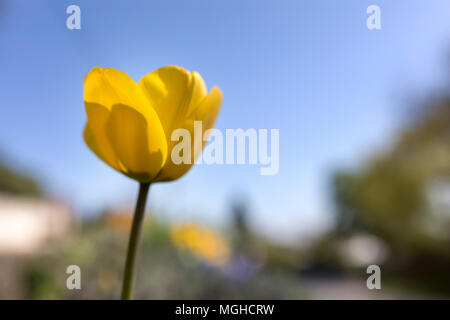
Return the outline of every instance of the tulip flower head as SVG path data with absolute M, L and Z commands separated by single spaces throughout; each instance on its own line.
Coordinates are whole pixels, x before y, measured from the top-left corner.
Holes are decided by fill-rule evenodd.
M 200 154 L 195 154 L 193 145 L 190 155 L 192 161 L 188 163 L 175 164 L 171 158 L 172 151 L 177 142 L 171 139 L 173 131 L 180 128 L 188 130 L 193 137 L 194 121 L 201 121 L 205 130 L 212 128 L 221 106 L 222 94 L 219 88 L 213 87 L 208 94 L 205 83 L 198 72 L 190 72 L 178 66 L 165 66 L 146 75 L 137 83 L 124 72 L 111 68 L 94 67 L 84 79 L 84 100 L 87 117 L 84 133 L 84 139 L 90 149 L 102 160 L 116 170 L 142 183 L 174 180 L 185 174 L 190 168 Z

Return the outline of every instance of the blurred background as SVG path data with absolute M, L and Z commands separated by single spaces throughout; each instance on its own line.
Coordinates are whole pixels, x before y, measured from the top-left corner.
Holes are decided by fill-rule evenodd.
M 450 1 L 424 1 L 347 0 L 343 1 L 209 1 L 205 0 L 175 1 L 48 1 L 0 0 L 0 299 L 118 299 L 126 248 L 138 184 L 104 165 L 88 150 L 81 137 L 86 119 L 83 102 L 83 77 L 93 66 L 112 67 L 126 72 L 136 80 L 158 67 L 173 64 L 201 72 L 209 88 L 218 84 L 225 96 L 216 127 L 223 130 L 227 128 L 280 129 L 280 171 L 274 176 L 261 176 L 257 165 L 197 165 L 179 181 L 152 186 L 138 261 L 136 299 L 349 299 L 450 298 Z M 77 264 L 82 270 L 82 290 L 66 289 L 66 267 Z M 366 289 L 366 267 L 372 264 L 381 266 L 382 290 Z M 366 8 L 374 3 L 381 8 L 381 30 L 368 30 Z M 81 30 L 66 29 L 67 7 L 74 4 L 81 8 Z

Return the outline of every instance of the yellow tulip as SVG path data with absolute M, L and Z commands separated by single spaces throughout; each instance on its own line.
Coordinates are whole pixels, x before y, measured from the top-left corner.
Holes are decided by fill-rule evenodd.
M 84 102 L 88 120 L 84 130 L 84 139 L 91 150 L 102 160 L 116 170 L 142 183 L 173 180 L 179 178 L 188 171 L 199 155 L 194 153 L 192 148 L 190 164 L 175 164 L 171 158 L 172 149 L 177 142 L 171 140 L 172 132 L 179 128 L 187 129 L 193 137 L 194 121 L 202 121 L 203 130 L 212 128 L 221 106 L 222 94 L 219 88 L 213 87 L 209 93 L 200 74 L 175 66 L 165 66 L 146 75 L 137 83 L 125 73 L 112 68 L 95 67 L 86 76 L 84 82 Z
M 199 156 L 198 147 L 191 144 L 190 163 L 175 164 L 171 159 L 172 149 L 176 152 L 176 141 L 172 141 L 172 132 L 178 129 L 186 129 L 193 137 L 195 121 L 201 121 L 205 130 L 212 128 L 220 108 L 222 97 L 221 90 L 214 86 L 209 93 L 201 76 L 196 72 L 190 72 L 178 66 L 167 66 L 156 70 L 145 76 L 137 83 L 125 73 L 112 68 L 95 67 L 86 76 L 84 82 L 84 101 L 88 120 L 84 130 L 84 139 L 91 150 L 108 165 L 127 176 L 140 182 L 139 192 L 131 229 L 124 271 L 121 299 L 131 299 L 135 266 L 135 260 L 149 187 L 152 182 L 175 180 L 185 174 Z M 206 143 L 201 138 L 202 146 Z

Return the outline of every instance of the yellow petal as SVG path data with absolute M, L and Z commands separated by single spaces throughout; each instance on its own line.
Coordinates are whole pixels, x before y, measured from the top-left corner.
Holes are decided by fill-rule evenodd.
M 167 66 L 158 69 L 145 76 L 140 80 L 139 85 L 146 96 L 157 113 L 160 119 L 167 137 L 167 132 L 171 132 L 175 129 L 180 128 L 183 123 L 207 95 L 207 88 L 201 76 L 196 72 L 191 73 L 187 70 L 176 66 Z M 170 144 L 170 135 L 167 139 Z
M 202 101 L 198 107 L 194 112 L 194 118 L 203 121 L 203 130 L 205 131 L 213 127 L 219 112 L 222 103 L 223 95 L 221 91 L 218 87 L 213 87 L 207 97 Z
M 100 158 L 112 167 L 135 179 L 142 181 L 147 181 L 156 175 L 164 163 L 167 157 L 167 143 L 161 123 L 155 111 L 137 83 L 125 73 L 112 68 L 103 69 L 95 66 L 87 75 L 84 82 L 84 98 L 88 121 L 85 138 L 87 144 Z
M 100 149 L 100 148 L 88 124 L 86 124 L 84 128 L 83 135 L 83 137 L 85 142 L 88 146 L 100 159 L 106 163 L 111 166 L 113 166 L 113 164 L 108 162 Z
M 120 166 L 119 162 L 107 136 L 105 130 L 106 123 L 110 113 L 108 109 L 100 104 L 92 103 L 85 103 L 85 106 L 88 118 L 88 122 L 85 127 L 84 136 L 85 141 L 90 149 L 102 160 L 115 169 L 119 170 Z
M 140 86 L 158 115 L 160 119 L 166 134 L 168 149 L 168 159 L 163 169 L 157 177 L 158 181 L 172 180 L 178 178 L 188 171 L 194 161 L 199 154 L 194 155 L 193 150 L 194 150 L 193 143 L 194 139 L 193 134 L 194 121 L 199 120 L 206 121 L 204 127 L 208 129 L 212 126 L 219 110 L 221 101 L 221 93 L 218 88 L 214 88 L 208 96 L 207 93 L 207 88 L 200 74 L 196 72 L 190 72 L 182 68 L 175 66 L 167 66 L 156 70 L 142 78 L 139 83 Z M 174 164 L 170 158 L 172 149 L 178 142 L 171 141 L 171 135 L 174 130 L 179 128 L 183 128 L 188 130 L 191 134 L 192 141 L 191 156 L 192 160 L 191 164 Z
M 195 71 L 191 73 L 191 79 L 190 83 L 189 88 L 191 91 L 189 105 L 187 110 L 187 114 L 189 118 L 189 115 L 197 108 L 200 103 L 207 95 L 208 94 L 206 84 L 205 84 L 203 79 L 199 73 Z
M 137 83 L 124 72 L 111 68 L 94 67 L 86 76 L 84 82 L 84 99 L 85 103 L 94 103 L 99 104 L 105 107 L 110 111 L 115 104 L 121 104 L 132 107 L 142 114 L 146 117 L 151 109 L 151 107 L 147 99 Z
M 165 136 L 161 125 L 155 113 L 150 112 L 151 118 L 145 117 L 134 108 L 121 104 L 112 105 L 111 113 L 106 124 L 106 133 L 111 143 L 113 149 L 123 167 L 126 169 L 126 175 L 142 182 L 147 182 L 157 175 L 167 158 L 167 145 Z
M 161 122 L 165 132 L 171 132 L 176 125 L 176 122 L 183 121 L 186 111 L 182 110 L 184 97 L 188 94 L 188 87 L 191 76 L 188 70 L 175 66 L 167 66 L 158 69 L 146 75 L 139 81 L 139 85 L 146 96 L 157 113 Z M 171 140 L 169 136 L 167 140 Z
M 191 164 L 174 164 L 171 158 L 171 153 L 172 147 L 178 143 L 176 141 L 169 144 L 168 158 L 163 168 L 157 178 L 157 181 L 168 181 L 176 179 L 185 174 L 192 166 L 200 154 L 201 153 L 194 154 L 194 121 L 202 121 L 202 131 L 204 132 L 213 127 L 222 103 L 222 93 L 220 89 L 215 86 L 208 95 L 202 101 L 192 114 L 192 117 L 187 119 L 183 122 L 182 127 L 188 130 L 191 135 Z M 202 140 L 202 148 L 205 146 L 206 142 Z

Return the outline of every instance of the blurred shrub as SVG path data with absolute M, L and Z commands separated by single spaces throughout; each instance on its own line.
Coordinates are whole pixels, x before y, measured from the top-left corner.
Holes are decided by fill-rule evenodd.
M 294 271 L 265 264 L 241 252 L 228 252 L 227 240 L 218 233 L 203 226 L 189 224 L 191 230 L 195 226 L 195 246 L 180 250 L 178 246 L 181 229 L 179 225 L 170 227 L 153 219 L 145 223 L 137 264 L 137 280 L 135 292 L 136 299 L 248 299 L 289 298 L 293 299 L 305 297 Z M 122 273 L 128 237 L 128 233 L 124 232 L 125 216 L 119 219 L 122 223 L 119 228 L 111 221 L 111 217 L 107 216 L 91 221 L 85 225 L 82 232 L 65 241 L 53 245 L 30 260 L 25 268 L 24 279 L 27 284 L 28 298 L 37 299 L 57 298 L 68 299 L 117 299 L 120 295 Z M 65 287 L 67 276 L 65 272 L 67 266 L 74 264 L 80 266 L 82 279 L 82 290 L 69 290 Z M 220 259 L 221 263 L 215 263 L 217 255 L 209 251 L 219 244 L 222 249 L 226 247 L 226 259 Z M 207 248 L 208 255 L 204 255 L 204 251 L 198 248 Z M 174 235 L 177 240 L 174 246 Z

